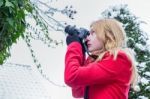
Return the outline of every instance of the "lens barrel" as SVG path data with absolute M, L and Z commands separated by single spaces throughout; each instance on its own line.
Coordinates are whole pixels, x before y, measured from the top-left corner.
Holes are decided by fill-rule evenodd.
M 86 29 L 82 28 L 78 29 L 74 26 L 71 26 L 69 25 L 65 27 L 65 32 L 70 35 L 76 35 L 83 39 L 87 37 L 89 35 L 89 31 Z

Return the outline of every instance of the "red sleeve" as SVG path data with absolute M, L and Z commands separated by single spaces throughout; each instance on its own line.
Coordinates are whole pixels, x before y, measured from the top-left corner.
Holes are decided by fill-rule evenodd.
M 125 54 L 119 54 L 116 60 L 113 60 L 113 57 L 110 55 L 104 58 L 100 61 L 96 63 L 96 62 L 91 63 L 86 66 L 81 66 L 82 62 L 84 61 L 82 57 L 83 57 L 82 53 L 81 46 L 78 42 L 72 42 L 68 47 L 65 58 L 65 83 L 68 85 L 72 87 L 79 86 L 84 86 L 88 85 L 97 84 L 109 83 L 118 79 L 117 76 L 118 78 L 119 73 L 120 73 L 125 69 L 129 69 L 131 67 L 131 63 L 130 62 L 126 56 Z
M 84 92 L 85 88 L 84 90 L 85 87 L 81 86 L 75 86 L 77 87 L 72 87 L 72 96 L 76 98 L 82 98 L 84 96 Z

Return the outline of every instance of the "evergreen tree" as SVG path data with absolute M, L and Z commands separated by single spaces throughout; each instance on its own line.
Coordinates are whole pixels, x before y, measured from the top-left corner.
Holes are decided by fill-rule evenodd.
M 102 16 L 105 18 L 114 18 L 123 23 L 124 28 L 127 34 L 128 39 L 127 42 L 128 47 L 130 47 L 135 53 L 135 58 L 137 62 L 137 66 L 139 75 L 139 79 L 137 88 L 138 88 L 136 92 L 131 89 L 130 88 L 129 99 L 150 99 L 150 50 L 149 50 L 147 42 L 148 38 L 147 34 L 142 30 L 141 31 L 140 25 L 146 22 L 139 20 L 139 18 L 135 16 L 135 15 L 130 12 L 127 6 L 128 5 L 123 5 L 119 6 L 111 7 L 103 12 L 102 11 Z

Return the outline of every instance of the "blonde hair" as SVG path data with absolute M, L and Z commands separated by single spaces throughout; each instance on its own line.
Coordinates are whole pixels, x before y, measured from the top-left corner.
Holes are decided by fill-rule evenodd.
M 96 60 L 97 61 L 101 60 L 105 53 L 108 52 L 114 56 L 114 61 L 117 57 L 118 51 L 121 50 L 126 53 L 129 59 L 131 60 L 132 64 L 132 74 L 131 81 L 130 81 L 132 85 L 133 89 L 134 88 L 137 82 L 137 75 L 138 77 L 137 69 L 135 63 L 135 61 L 133 53 L 128 47 L 127 49 L 126 38 L 126 34 L 122 26 L 122 23 L 121 23 L 115 19 L 102 19 L 97 21 L 96 21 L 91 24 L 91 27 L 95 32 L 98 38 L 99 39 L 103 41 L 104 42 L 104 46 L 102 50 L 101 48 L 101 52 L 102 52 Z

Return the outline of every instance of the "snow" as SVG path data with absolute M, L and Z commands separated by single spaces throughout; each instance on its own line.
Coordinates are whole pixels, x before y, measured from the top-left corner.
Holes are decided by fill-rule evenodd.
M 138 99 L 150 99 L 147 97 L 143 96 L 139 96 Z
M 144 85 L 148 85 L 150 82 L 150 80 L 149 80 L 144 77 L 143 76 L 140 80 L 143 86 Z

